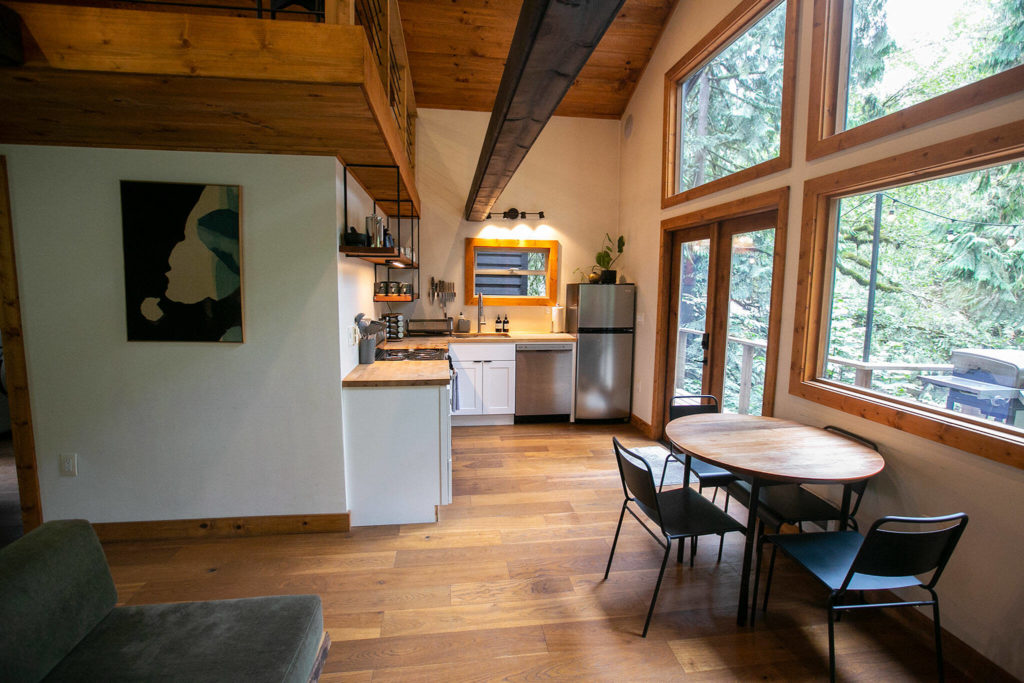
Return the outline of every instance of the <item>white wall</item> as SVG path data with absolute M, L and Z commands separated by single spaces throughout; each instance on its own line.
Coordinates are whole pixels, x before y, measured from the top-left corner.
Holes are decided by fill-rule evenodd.
M 335 165 L 331 158 L 14 146 L 0 146 L 8 161 L 19 282 L 44 519 L 83 517 L 95 522 L 344 512 L 346 508 L 342 457 Z M 245 344 L 126 342 L 119 181 L 123 179 L 238 184 L 242 189 L 242 250 Z M 58 476 L 58 453 L 78 452 L 79 477 Z
M 580 281 L 573 271 L 578 267 L 590 267 L 606 233 L 617 236 L 619 219 L 618 178 L 618 121 L 552 117 L 491 211 L 499 213 L 513 206 L 521 211 L 545 211 L 545 220 L 465 222 L 463 215 L 490 115 L 484 112 L 420 109 L 417 122 L 417 185 L 422 204 L 422 235 L 421 276 L 424 293 L 429 287 L 430 277 L 456 282 L 457 296 L 447 313 L 456 319 L 461 311 L 475 324 L 476 308 L 464 304 L 464 251 L 466 238 L 559 240 L 561 246 L 558 291 L 558 301 L 564 305 L 565 283 Z M 484 306 L 490 331 L 496 314 L 508 315 L 512 331 L 550 332 L 550 308 L 535 306 L 498 307 Z M 415 306 L 393 307 L 396 312 L 414 312 L 413 318 L 442 318 L 440 305 L 423 297 Z
M 1017 677 L 1024 678 L 1024 650 L 1021 646 L 1018 606 L 1024 602 L 1024 583 L 1020 576 L 1017 550 L 1024 542 L 1020 520 L 1024 515 L 1024 472 L 791 396 L 788 391 L 788 371 L 792 349 L 802 191 L 804 180 L 1019 119 L 1024 108 L 1024 94 L 944 118 L 931 125 L 809 163 L 805 159 L 810 64 L 809 60 L 813 2 L 803 1 L 798 54 L 794 159 L 792 169 L 662 211 L 660 205 L 664 73 L 729 11 L 734 3 L 681 2 L 675 11 L 623 117 L 623 125 L 632 116 L 632 135 L 622 136 L 620 201 L 623 230 L 635 248 L 627 251 L 628 268 L 637 274 L 639 314 L 649 322 L 638 325 L 633 412 L 649 421 L 652 408 L 652 381 L 658 269 L 647 266 L 657 258 L 660 223 L 663 219 L 787 185 L 792 187 L 782 310 L 783 320 L 775 414 L 815 425 L 838 424 L 879 442 L 887 467 L 870 485 L 861 514 L 865 520 L 889 513 L 934 514 L 965 510 L 972 521 L 940 585 L 944 627 Z

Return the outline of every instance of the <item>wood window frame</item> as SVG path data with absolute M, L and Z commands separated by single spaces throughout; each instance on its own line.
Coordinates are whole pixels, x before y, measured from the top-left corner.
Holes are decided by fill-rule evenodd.
M 491 306 L 557 306 L 558 292 L 559 242 L 555 240 L 525 240 L 465 238 L 464 285 L 464 304 L 469 305 L 477 305 L 477 296 L 475 290 L 475 252 L 478 247 L 495 248 L 512 251 L 532 251 L 547 250 L 546 270 L 547 274 L 545 283 L 547 296 L 524 296 L 506 297 L 485 295 L 485 304 Z
M 774 412 L 774 403 L 778 372 L 778 348 L 780 335 L 787 227 L 791 187 L 787 186 L 663 220 L 661 224 L 657 302 L 657 326 L 655 336 L 651 433 L 659 436 L 663 433 L 667 412 L 665 396 L 667 370 L 670 356 L 674 348 L 672 322 L 676 318 L 673 312 L 676 302 L 672 301 L 673 282 L 678 279 L 678 273 L 673 267 L 673 242 L 675 233 L 682 230 L 690 230 L 715 223 L 773 211 L 777 213 L 773 267 L 770 320 L 765 363 L 765 387 L 762 414 L 771 416 Z M 729 273 L 728 260 L 719 255 L 718 259 L 709 264 L 709 299 L 722 293 L 714 291 L 716 285 L 723 277 L 728 281 Z
M 839 104 L 841 99 L 840 86 L 842 65 L 849 57 L 843 34 L 844 16 L 853 0 L 814 0 L 814 15 L 812 36 L 810 92 L 807 136 L 807 159 L 812 160 L 883 138 L 996 99 L 1024 90 L 1024 64 L 1015 67 L 844 131 L 836 132 Z
M 809 180 L 804 185 L 803 214 L 800 239 L 796 309 L 789 392 L 795 396 L 1008 465 L 1024 469 L 1024 433 L 1009 426 L 960 415 L 820 378 L 824 351 L 832 255 L 830 249 L 832 235 L 836 228 L 834 208 L 838 199 L 1024 159 L 1024 119 L 1016 122 Z
M 678 132 L 676 128 L 680 104 L 678 100 L 679 83 L 776 6 L 780 0 L 743 0 L 731 12 L 674 65 L 665 73 L 664 88 L 664 123 L 662 171 L 662 209 L 667 208 L 790 168 L 792 160 L 792 149 L 798 30 L 801 0 L 787 0 L 782 95 L 780 123 L 780 148 L 778 156 L 737 172 L 681 192 L 677 191 L 678 175 Z

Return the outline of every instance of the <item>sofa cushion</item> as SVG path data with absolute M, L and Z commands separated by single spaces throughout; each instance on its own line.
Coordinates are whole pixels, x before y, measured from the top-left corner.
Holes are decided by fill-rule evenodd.
M 116 592 L 102 548 L 90 524 L 83 520 L 59 520 L 45 523 L 20 539 L 0 550 L 0 642 L 0 681 L 38 681 L 75 647 L 79 641 L 108 615 L 116 603 Z
M 306 681 L 315 662 L 323 629 L 320 597 L 313 595 L 298 595 L 214 601 L 116 607 L 49 675 L 47 681 L 242 681 L 251 682 Z

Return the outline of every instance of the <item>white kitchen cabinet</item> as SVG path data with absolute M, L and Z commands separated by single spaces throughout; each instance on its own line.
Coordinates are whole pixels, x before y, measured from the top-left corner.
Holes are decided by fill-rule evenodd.
M 483 384 L 482 389 L 482 414 L 513 414 L 515 409 L 515 362 L 504 360 L 482 361 Z
M 511 424 L 514 418 L 515 402 L 515 343 L 481 343 L 459 344 L 449 345 L 449 352 L 457 374 L 458 392 L 458 404 L 452 412 L 454 425 Z
M 479 415 L 483 413 L 483 398 L 482 394 L 483 382 L 483 361 L 456 361 L 452 360 L 456 375 L 458 405 L 453 407 L 452 415 Z

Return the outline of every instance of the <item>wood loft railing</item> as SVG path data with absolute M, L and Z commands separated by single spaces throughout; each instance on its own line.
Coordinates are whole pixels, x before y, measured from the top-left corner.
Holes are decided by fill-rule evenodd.
M 353 174 L 386 215 L 417 215 L 419 203 L 413 168 L 415 106 L 397 3 L 368 7 L 359 16 L 369 21 L 371 8 L 382 30 L 370 46 L 371 30 L 356 21 L 356 0 L 302 0 L 302 5 L 273 0 L 62 0 L 61 4 L 0 1 L 20 17 L 25 35 L 23 63 L 0 70 L 0 143 L 56 144 L 206 151 L 330 155 L 355 168 Z M 395 194 L 396 169 L 401 182 Z
M 347 0 L 351 2 L 352 21 L 365 29 L 381 80 L 385 87 L 392 112 L 404 140 L 406 155 L 414 166 L 416 108 L 405 39 L 397 0 Z

